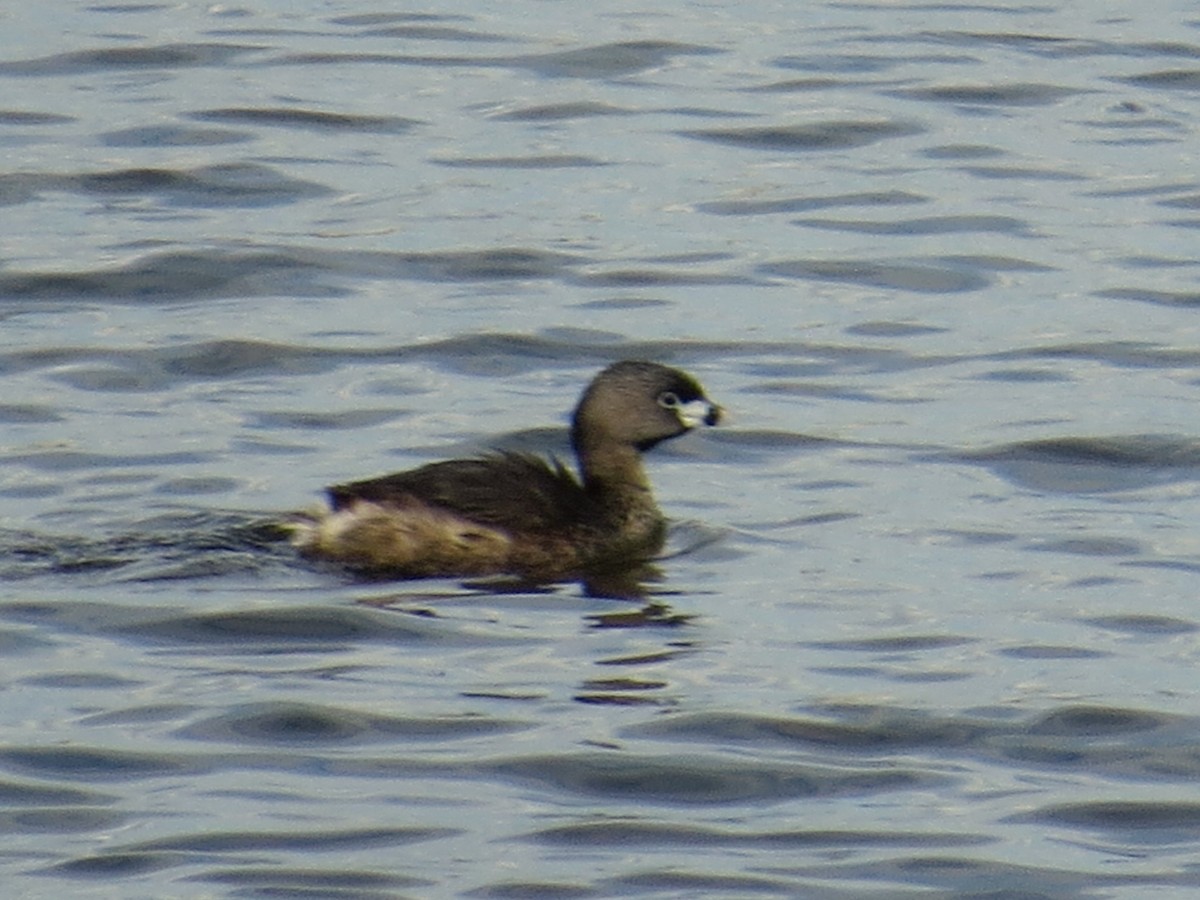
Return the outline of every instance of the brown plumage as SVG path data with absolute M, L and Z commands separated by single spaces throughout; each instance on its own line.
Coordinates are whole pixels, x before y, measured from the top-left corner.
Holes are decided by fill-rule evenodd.
M 706 398 L 697 380 L 682 371 L 647 362 L 623 360 L 601 371 L 583 393 L 572 419 L 571 439 L 581 472 L 578 478 L 559 461 L 508 452 L 430 464 L 413 470 L 329 488 L 329 509 L 293 524 L 294 542 L 306 555 L 338 561 L 363 570 L 400 577 L 514 575 L 530 580 L 547 581 L 586 573 L 592 570 L 647 561 L 662 548 L 666 523 L 654 502 L 639 454 L 660 442 L 683 434 L 698 424 L 716 425 L 722 410 Z

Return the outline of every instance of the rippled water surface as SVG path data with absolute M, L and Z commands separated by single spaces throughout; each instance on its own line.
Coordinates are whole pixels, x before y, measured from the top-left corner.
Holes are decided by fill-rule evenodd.
M 1200 15 L 1192 4 L 621 3 L 393 4 L 265 1 L 254 4 L 8 4 L 0 13 L 0 510 L 0 825 L 5 893 L 23 897 L 1191 897 L 1200 883 L 1200 443 L 1199 390 Z M 656 359 L 690 369 L 732 414 L 727 425 L 655 450 L 650 473 L 673 523 L 668 556 L 642 602 L 594 598 L 574 583 L 532 592 L 448 581 L 366 582 L 297 559 L 271 528 L 279 514 L 311 505 L 324 485 L 495 446 L 564 454 L 566 413 L 596 369 L 625 357 Z

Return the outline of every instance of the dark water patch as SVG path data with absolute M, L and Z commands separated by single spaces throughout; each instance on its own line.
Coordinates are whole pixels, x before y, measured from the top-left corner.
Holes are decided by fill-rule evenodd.
M 801 212 L 842 207 L 886 207 L 926 203 L 930 201 L 930 197 L 905 191 L 891 190 L 808 197 L 793 197 L 770 200 L 741 200 L 719 201 L 698 204 L 696 208 L 701 211 L 718 215 L 754 215 Z
M 778 57 L 770 61 L 772 65 L 780 68 L 818 73 L 835 73 L 847 75 L 877 74 L 912 63 L 911 58 L 860 53 L 814 53 L 801 56 L 786 56 Z
M 891 222 L 814 218 L 793 220 L 793 224 L 821 229 L 891 236 L 924 236 L 934 234 L 978 233 L 999 233 L 1020 236 L 1031 236 L 1028 223 L 1014 217 L 987 215 L 963 215 L 930 217 L 902 220 Z
M 569 102 L 528 106 L 493 115 L 489 117 L 498 121 L 545 122 L 579 119 L 615 115 L 631 115 L 631 111 L 606 102 L 592 101 Z
M 1040 181 L 1086 181 L 1088 176 L 1060 169 L 1054 169 L 1036 166 L 960 166 L 959 171 L 978 178 L 993 180 Z
M 572 695 L 572 701 L 583 704 L 601 706 L 640 707 L 669 707 L 679 703 L 678 699 L 649 695 L 634 695 L 621 693 L 603 692 L 589 692 Z
M 47 368 L 55 370 L 49 378 L 81 390 L 114 391 L 162 391 L 181 383 L 271 375 L 282 376 L 326 372 L 353 358 L 355 354 L 298 345 L 275 344 L 257 341 L 229 339 L 143 349 L 118 350 L 62 347 L 44 351 L 17 350 L 9 354 L 0 353 L 0 372 L 22 372 Z M 68 459 L 78 451 L 62 451 L 36 455 Z M 358 355 L 373 360 L 384 354 L 360 351 Z
M 933 775 L 899 768 L 854 770 L 850 768 L 776 764 L 740 759 L 736 763 L 716 756 L 676 755 L 665 757 L 616 753 L 579 753 L 553 756 L 523 757 L 484 766 L 484 770 L 501 778 L 548 786 L 568 794 L 631 801 L 641 804 L 730 805 L 777 803 L 804 797 L 855 795 L 928 788 L 942 779 Z
M 410 40 L 494 43 L 508 42 L 514 39 L 502 35 L 475 31 L 447 26 L 407 24 L 365 29 L 356 36 L 368 38 L 384 38 Z
M 838 375 L 894 372 L 940 365 L 951 360 L 947 357 L 915 355 L 892 347 L 879 344 L 796 344 L 781 349 L 771 361 L 742 364 L 749 373 L 768 380 L 816 379 Z M 727 432 L 713 432 L 714 436 Z M 766 358 L 772 354 L 762 353 Z
M 521 157 L 491 157 L 433 158 L 429 160 L 432 164 L 455 168 L 506 169 L 552 169 L 597 167 L 608 165 L 604 161 L 588 156 L 573 154 L 558 154 Z
M 1107 118 L 1084 120 L 1080 123 L 1090 129 L 1107 130 L 1113 137 L 1096 139 L 1097 144 L 1130 146 L 1179 142 L 1186 127 L 1182 122 L 1165 117 L 1145 115 L 1145 110 L 1133 103 L 1122 103 L 1105 110 Z
M 232 297 L 241 299 L 259 296 L 339 296 L 347 292 L 341 280 L 381 278 L 433 282 L 476 282 L 556 279 L 585 259 L 575 255 L 520 248 L 499 248 L 403 253 L 360 251 L 328 251 L 308 247 L 284 246 L 276 248 L 184 250 L 148 253 L 120 266 L 77 271 L 33 272 L 0 272 L 0 301 L 26 300 L 41 303 L 57 300 L 92 301 L 145 304 Z
M 168 381 L 162 378 L 160 373 L 145 370 L 139 371 L 128 365 L 112 365 L 91 367 L 77 366 L 51 374 L 48 379 L 80 391 L 110 393 L 131 393 L 161 391 L 168 386 Z
M 356 52 L 350 53 L 326 51 L 304 51 L 277 54 L 271 61 L 270 65 L 291 67 L 298 66 L 312 67 L 317 66 L 384 65 L 411 66 L 436 68 L 481 67 L 493 66 L 502 64 L 493 58 L 462 56 L 405 54 L 378 52 Z
M 672 305 L 670 301 L 648 297 L 613 297 L 573 304 L 574 308 L 581 309 L 591 309 L 603 311 L 613 311 L 658 308 L 664 308 Z
M 255 138 L 248 132 L 214 128 L 199 128 L 168 125 L 158 126 L 141 126 L 106 132 L 98 135 L 98 139 L 104 146 L 117 147 L 204 147 L 249 142 Z
M 577 900 L 610 896 L 607 892 L 600 889 L 562 882 L 530 881 L 505 881 L 465 891 L 461 896 L 483 900 Z
M 218 476 L 190 476 L 163 480 L 153 489 L 156 494 L 174 497 L 189 497 L 231 493 L 241 484 L 240 480 L 235 478 Z
M 1098 587 L 1133 586 L 1137 582 L 1129 578 L 1121 578 L 1104 575 L 1093 575 L 1071 579 L 1065 583 L 1065 587 L 1072 589 L 1086 589 Z M 1128 564 L 1124 560 L 1121 565 Z
M 680 136 L 748 149 L 775 151 L 814 151 L 851 148 L 865 146 L 884 140 L 920 134 L 924 129 L 916 124 L 901 121 L 835 120 L 810 124 L 787 126 L 751 126 L 735 128 L 688 130 L 677 132 Z
M 64 862 L 42 870 L 42 874 L 79 878 L 102 879 L 125 878 L 178 866 L 195 865 L 198 853 L 208 857 L 217 855 L 238 857 L 243 854 L 261 854 L 269 851 L 299 853 L 339 852 L 398 846 L 455 836 L 461 832 L 454 829 L 422 828 L 362 828 L 319 832 L 218 832 L 154 840 Z M 271 881 L 248 876 L 249 896 L 275 896 L 370 897 L 360 889 L 371 882 L 366 878 L 359 886 L 357 873 L 346 873 L 341 887 L 335 886 L 336 879 L 301 887 L 294 893 L 277 894 L 263 887 Z M 279 882 L 295 884 L 305 870 L 280 869 Z M 422 882 L 397 876 L 396 884 L 417 884 Z M 202 874 L 189 880 L 205 879 Z M 223 878 L 221 883 L 230 883 L 231 879 Z M 399 896 L 389 892 L 381 896 Z
M 316 183 L 288 177 L 266 165 L 247 163 L 227 163 L 187 170 L 152 168 L 137 168 L 94 173 L 67 174 L 25 173 L 0 175 L 0 201 L 9 205 L 31 201 L 46 192 L 78 193 L 84 195 L 140 197 L 155 196 L 172 205 L 194 208 L 232 207 L 258 207 L 291 203 L 332 194 L 332 190 Z
M 405 416 L 402 411 L 383 409 L 360 409 L 337 412 L 258 412 L 250 415 L 252 426 L 267 429 L 279 429 L 291 431 L 296 429 L 313 430 L 352 430 L 372 427 L 394 421 Z
M 973 744 L 991 732 L 986 723 L 966 719 L 936 718 L 894 710 L 877 710 L 873 720 L 858 714 L 853 722 L 837 722 L 826 719 L 763 716 L 752 714 L 717 712 L 673 715 L 624 729 L 623 733 L 635 737 L 723 745 L 738 745 L 836 748 L 840 752 L 866 752 L 897 751 L 916 747 L 964 748 Z
M 128 691 L 146 685 L 144 681 L 102 672 L 62 672 L 20 679 L 20 683 L 25 686 L 60 689 L 70 691 L 79 690 L 109 690 Z
M 560 77 L 598 79 L 618 78 L 639 73 L 666 65 L 678 56 L 712 55 L 724 52 L 715 48 L 693 44 L 654 40 L 642 40 L 603 44 L 566 51 L 515 57 L 508 60 L 508 64 L 530 69 L 544 77 Z
M 866 260 L 839 260 L 801 259 L 768 263 L 758 267 L 761 273 L 768 276 L 810 281 L 846 283 L 891 290 L 902 290 L 923 293 L 954 293 L 980 290 L 990 285 L 992 280 L 980 272 L 957 267 L 901 262 L 877 262 Z
M 924 847 L 975 845 L 988 842 L 988 837 L 961 832 L 903 832 L 809 829 L 774 831 L 715 827 L 616 819 L 545 828 L 521 836 L 516 839 L 545 845 L 580 848 L 629 847 L 635 848 L 690 847 L 709 847 L 785 849 Z
M 1171 69 L 1152 72 L 1116 79 L 1124 83 L 1155 90 L 1194 91 L 1200 90 L 1200 69 Z
M 1042 660 L 1052 660 L 1059 659 L 1070 660 L 1103 659 L 1113 655 L 1107 652 L 1081 647 L 1053 645 L 1030 644 L 1005 648 L 998 651 L 1001 655 L 1019 659 Z
M 972 165 L 961 167 L 960 171 L 981 179 L 1032 181 L 1083 181 L 1090 177 L 1078 173 L 1044 167 L 1024 166 L 991 166 Z
M 747 114 L 736 110 L 731 110 L 709 106 L 673 106 L 654 111 L 683 117 L 709 119 L 745 119 Z
M 54 646 L 52 642 L 32 632 L 24 630 L 0 629 L 0 658 L 9 658 L 33 652 L 43 651 Z
M 1200 209 L 1200 194 L 1190 193 L 1183 196 L 1179 196 L 1157 201 L 1157 205 L 1169 208 L 1194 209 Z
M 116 830 L 128 824 L 131 817 L 127 814 L 87 807 L 56 807 L 48 809 L 31 809 L 15 811 L 0 810 L 0 834 L 13 836 L 35 834 L 70 834 Z
M 903 886 L 900 891 L 858 892 L 852 896 L 882 896 L 907 900 L 931 896 L 929 890 L 918 890 L 919 886 L 937 889 L 935 896 L 955 900 L 1092 900 L 1105 894 L 1097 892 L 1109 886 L 1142 887 L 1154 894 L 1153 888 L 1164 885 L 1186 885 L 1200 883 L 1195 876 L 1173 872 L 1141 874 L 1097 874 L 1094 868 L 1084 869 L 1013 864 L 984 858 L 940 855 L 915 855 L 910 857 L 787 867 L 786 873 L 806 880 L 801 884 L 806 887 L 815 879 L 842 884 L 878 883 Z M 830 896 L 840 896 L 836 887 Z
M 511 41 L 510 37 L 479 31 L 469 30 L 460 26 L 444 24 L 451 22 L 469 22 L 470 17 L 427 13 L 406 12 L 400 13 L 355 13 L 353 16 L 338 16 L 329 20 L 330 24 L 350 26 L 361 29 L 355 37 L 377 38 L 382 37 L 413 41 L 496 42 Z
M 1022 348 L 995 354 L 994 359 L 1040 359 L 1089 360 L 1117 367 L 1142 368 L 1200 368 L 1200 351 L 1167 347 L 1153 343 L 1123 340 L 1073 343 Z
M 818 77 L 796 78 L 770 82 L 742 89 L 745 93 L 791 93 L 821 91 L 841 88 L 855 84 L 848 79 L 816 76 Z
M 0 300 L 26 300 L 41 303 L 60 300 L 117 302 L 131 304 L 160 303 L 210 298 L 282 295 L 291 292 L 300 296 L 333 295 L 337 290 L 313 277 L 314 266 L 299 253 L 285 254 L 211 250 L 151 253 L 118 267 L 73 271 L 0 273 Z
M 272 569 L 298 565 L 277 519 L 246 515 L 191 511 L 160 515 L 130 526 L 124 532 L 93 537 L 42 534 L 18 530 L 0 530 L 0 576 L 11 579 L 28 578 L 40 575 L 98 575 L 111 572 L 110 578 L 129 581 L 153 581 L 172 576 L 179 566 L 203 565 L 206 576 L 262 573 Z M 118 463 L 107 459 L 87 461 L 107 469 Z M 138 459 L 119 458 L 121 465 L 139 465 Z M 158 468 L 164 463 L 154 460 L 144 464 Z
M 44 182 L 43 176 L 30 173 L 13 173 L 0 175 L 0 206 L 12 206 L 26 203 L 39 199 L 41 187 Z
M 735 432 L 725 432 L 708 436 L 724 445 L 752 451 L 788 451 L 825 449 L 840 443 L 832 439 L 798 433 L 763 429 L 746 429 Z M 791 389 L 777 390 L 769 382 L 765 387 L 764 393 L 792 393 Z
M 572 699 L 578 702 L 602 705 L 670 705 L 677 701 L 649 692 L 657 692 L 669 687 L 669 682 L 635 677 L 590 678 L 580 685 L 582 693 L 575 694 Z
M 630 341 L 602 332 L 552 331 L 544 335 L 483 331 L 405 345 L 330 347 L 240 339 L 230 339 L 128 349 L 68 347 L 0 352 L 0 375 L 51 369 L 49 377 L 80 386 L 109 385 L 111 389 L 165 390 L 177 384 L 261 376 L 310 375 L 353 364 L 379 365 L 398 360 L 421 360 L 437 368 L 474 376 L 503 377 L 558 366 L 576 368 L 584 361 L 602 365 L 619 358 L 649 358 L 685 365 L 694 361 L 710 361 L 714 356 L 782 353 L 840 360 L 852 370 L 877 365 L 906 368 L 919 364 L 910 357 L 875 348 L 810 347 L 792 342 L 754 343 L 694 340 Z M 83 468 L 104 457 L 73 450 L 11 455 L 9 460 L 27 460 L 43 468 Z M 317 418 L 307 421 L 313 427 L 351 427 L 361 414 L 367 421 L 375 416 L 404 414 L 386 410 L 348 411 L 346 420 Z M 147 464 L 160 458 L 164 464 L 205 461 L 194 454 L 146 456 Z M 814 362 L 810 372 L 830 370 Z M 65 378 L 73 370 L 83 374 Z M 37 408 L 27 413 L 36 418 Z
M 179 736 L 194 740 L 290 746 L 337 746 L 372 742 L 413 741 L 441 741 L 491 736 L 531 727 L 525 724 L 475 715 L 427 718 L 388 716 L 336 707 L 294 702 L 271 702 L 238 706 L 220 715 L 191 724 L 175 733 Z
M 662 67 L 678 56 L 714 54 L 722 51 L 704 46 L 666 41 L 645 40 L 603 44 L 564 51 L 508 56 L 467 56 L 382 53 L 357 53 L 309 52 L 282 54 L 273 61 L 275 65 L 328 65 L 377 64 L 448 68 L 482 67 L 525 70 L 546 78 L 617 79 Z
M 1020 486 L 1037 490 L 1065 493 L 1097 493 L 1131 490 L 1200 479 L 1200 441 L 1173 436 L 1142 435 L 1110 437 L 1066 437 L 1022 442 L 961 454 L 960 461 L 984 466 L 1003 478 Z
M 0 619 L 37 625 L 39 629 L 87 635 L 107 635 L 124 641 L 180 648 L 201 647 L 233 653 L 295 653 L 334 652 L 362 644 L 414 644 L 455 647 L 505 646 L 537 640 L 531 636 L 513 637 L 466 623 L 424 617 L 402 616 L 367 606 L 278 606 L 214 612 L 166 612 L 162 608 L 64 600 L 56 602 L 26 601 L 0 605 Z
M 38 471 L 62 473 L 86 470 L 104 470 L 138 468 L 153 469 L 182 465 L 192 465 L 214 462 L 212 455 L 187 452 L 132 454 L 102 454 L 70 450 L 52 451 L 35 453 L 25 452 L 4 456 L 3 460 L 8 463 L 20 465 Z
M 141 359 L 167 374 L 180 377 L 185 381 L 236 378 L 254 375 L 310 374 L 326 371 L 334 367 L 334 361 L 321 351 L 301 346 L 278 344 L 263 341 L 228 339 L 154 349 L 146 352 Z
M 0 61 L 0 75 L 31 76 L 59 76 L 115 72 L 125 70 L 166 70 L 210 66 L 229 66 L 248 54 L 264 50 L 260 46 L 211 43 L 176 43 L 138 47 L 107 48 L 76 51 L 29 59 Z
M 861 336 L 888 338 L 904 338 L 946 333 L 949 329 L 916 323 L 892 321 L 871 321 L 857 324 L 846 328 L 844 333 Z
M 1174 559 L 1138 559 L 1122 561 L 1121 565 L 1130 568 L 1144 568 L 1195 573 L 1200 573 L 1200 563 L 1184 560 Z
M 1021 719 L 1004 716 L 939 715 L 887 707 L 829 707 L 820 717 L 763 715 L 731 712 L 685 713 L 663 716 L 623 729 L 621 735 L 638 739 L 702 744 L 712 748 L 765 748 L 774 746 L 795 751 L 824 752 L 841 761 L 849 754 L 876 757 L 917 752 L 933 753 L 938 759 L 959 758 L 1027 770 L 1030 766 L 1126 779 L 1189 782 L 1200 773 L 1200 762 L 1195 751 L 1196 719 L 1150 711 L 1098 706 L 1065 706 Z
M 666 892 L 675 896 L 718 896 L 739 897 L 751 895 L 793 896 L 796 887 L 793 881 L 784 877 L 772 877 L 757 875 L 706 873 L 699 871 L 664 870 L 641 872 L 613 877 L 607 881 L 617 895 L 641 895 Z
M 1084 556 L 1107 557 L 1136 556 L 1144 551 L 1144 547 L 1137 542 L 1116 538 L 1096 536 L 1092 537 L 1081 537 L 1037 540 L 1027 544 L 1024 549 L 1042 552 L 1061 553 Z
M 885 394 L 814 382 L 780 381 L 760 382 L 747 389 L 746 393 L 843 400 L 854 402 L 911 404 L 929 401 L 918 398 L 905 397 L 901 398 L 890 398 Z
M 191 112 L 186 117 L 199 121 L 246 124 L 257 126 L 295 128 L 318 131 L 341 132 L 357 132 L 375 134 L 402 134 L 423 123 L 417 120 L 396 116 L 389 116 L 328 112 L 297 107 L 227 107 Z
M 162 777 L 196 776 L 210 772 L 217 763 L 176 754 L 129 751 L 76 745 L 69 746 L 8 746 L 0 748 L 0 766 L 44 778 L 92 783 L 137 780 Z
M 224 648 L 232 652 L 278 653 L 331 652 L 362 644 L 481 646 L 521 642 L 517 639 L 443 620 L 409 616 L 391 615 L 368 608 L 298 607 L 163 616 L 144 611 L 136 621 L 104 626 L 105 632 L 140 643 Z
M 40 783 L 18 782 L 0 779 L 0 807 L 25 807 L 29 808 L 60 807 L 91 808 L 115 803 L 117 798 L 113 795 L 87 789 Z
M 670 649 L 594 660 L 596 665 L 603 666 L 642 666 L 663 664 L 693 654 L 699 648 L 683 643 L 674 643 Z
M 357 27 L 366 27 L 402 23 L 461 21 L 470 21 L 469 17 L 457 14 L 406 12 L 377 12 L 346 14 L 332 17 L 328 20 L 330 24 Z
M 887 92 L 894 96 L 956 105 L 977 106 L 1011 106 L 1022 107 L 1052 105 L 1066 98 L 1073 97 L 1090 91 L 1056 85 L 1036 83 L 1011 83 L 1005 84 L 970 85 L 965 84 L 899 89 Z
M 635 288 L 674 286 L 720 286 L 753 284 L 754 280 L 745 276 L 718 272 L 698 272 L 693 270 L 637 268 L 633 269 L 615 269 L 582 273 L 568 279 L 571 283 L 588 287 Z
M 463 374 L 505 376 L 533 371 L 549 363 L 567 364 L 584 360 L 600 361 L 609 359 L 614 349 L 608 346 L 589 346 L 552 340 L 541 336 L 490 332 L 461 334 L 413 347 L 411 352 L 437 368 Z
M 1017 50 L 1031 55 L 1054 58 L 1090 55 L 1102 51 L 1104 47 L 1102 43 L 1079 38 L 1011 30 L 979 32 L 954 30 L 926 32 L 923 36 L 932 41 L 964 46 L 994 46 L 1009 50 Z M 1032 6 L 1010 7 L 985 6 L 990 12 L 1020 15 L 1035 10 Z
M 694 362 L 710 363 L 715 357 L 783 354 L 802 355 L 807 351 L 799 345 L 786 341 L 764 343 L 680 339 L 653 341 L 620 340 L 605 342 L 554 339 L 543 335 L 483 331 L 461 334 L 439 340 L 420 343 L 386 353 L 402 353 L 425 360 L 438 369 L 472 375 L 503 377 L 540 370 L 552 364 L 576 368 L 583 363 L 605 365 L 616 359 L 652 359 L 668 364 L 684 366 Z M 669 447 L 655 450 L 668 453 L 673 452 Z
M 185 877 L 182 881 L 225 885 L 235 892 L 233 896 L 284 897 L 292 898 L 319 897 L 329 900 L 398 900 L 402 895 L 395 892 L 402 888 L 432 887 L 433 883 L 423 879 L 391 873 L 356 869 L 321 869 L 298 866 L 276 866 L 254 865 L 243 867 L 211 870 Z
M 1200 803 L 1184 801 L 1100 801 L 1049 805 L 1026 814 L 1010 817 L 1007 821 L 1030 821 L 1046 825 L 1119 833 L 1139 843 L 1146 841 L 1165 842 L 1193 842 L 1200 838 Z
M 88 11 L 106 14 L 138 14 L 166 10 L 171 8 L 170 4 L 149 2 L 131 2 L 127 3 L 92 4 L 87 6 Z
M 956 681 L 966 681 L 977 677 L 977 673 L 968 670 L 948 671 L 898 671 L 879 668 L 876 677 L 901 683 L 925 683 L 929 684 Z
M 1093 296 L 1104 298 L 1138 301 L 1163 306 L 1188 309 L 1200 306 L 1200 291 L 1170 291 L 1128 287 L 1129 288 L 1112 288 L 1093 292 Z
M 59 877 L 86 879 L 125 879 L 169 868 L 187 862 L 188 858 L 182 854 L 154 853 L 132 853 L 111 852 L 92 856 L 86 856 L 53 865 L 41 870 L 41 874 Z
M 1066 383 L 1072 380 L 1068 375 L 1043 369 L 1007 369 L 980 373 L 972 377 L 981 380 L 1026 384 L 1045 383 Z
M 960 545 L 969 547 L 990 546 L 1010 542 L 1017 539 L 1017 535 L 1011 532 L 987 530 L 942 529 L 932 532 L 939 537 L 948 538 Z
M 517 247 L 415 252 L 352 251 L 325 251 L 314 248 L 293 248 L 281 247 L 277 252 L 287 259 L 293 256 L 300 265 L 316 267 L 329 271 L 362 277 L 438 282 L 497 281 L 552 278 L 587 260 L 577 255 Z M 272 251 L 264 251 L 270 259 Z
M 658 690 L 668 686 L 668 682 L 638 678 L 596 678 L 584 681 L 581 687 L 587 690 L 620 691 L 641 691 Z
M 21 126 L 65 124 L 76 121 L 75 117 L 50 113 L 20 110 L 0 109 L 0 126 L 5 125 Z
M 214 831 L 161 838 L 125 845 L 116 852 L 133 853 L 179 851 L 191 854 L 200 853 L 239 854 L 269 851 L 330 852 L 378 847 L 391 847 L 452 837 L 463 833 L 457 828 L 415 827 L 373 827 L 323 830 L 239 831 Z
M 1197 623 L 1172 617 L 1150 614 L 1125 614 L 1101 616 L 1080 620 L 1085 624 L 1108 631 L 1147 637 L 1168 637 L 1196 632 L 1200 627 Z
M 1163 56 L 1196 59 L 1200 58 L 1200 45 L 1193 43 L 1178 41 L 1156 40 L 1158 41 L 1149 41 L 1133 42 L 1127 45 L 1136 56 Z M 1186 22 L 1187 27 L 1195 28 L 1198 23 L 1194 20 Z
M 1179 720 L 1175 717 L 1155 712 L 1099 706 L 1072 706 L 1054 710 L 1034 720 L 1028 727 L 1028 733 L 1036 735 L 1062 735 L 1108 737 L 1135 732 L 1146 732 L 1162 728 Z
M 1004 150 L 990 145 L 970 144 L 953 144 L 934 146 L 922 151 L 921 155 L 931 159 L 959 160 L 993 158 L 1007 155 Z
M 350 266 L 365 274 L 425 281 L 480 281 L 554 278 L 585 260 L 578 255 L 515 247 L 475 250 L 456 250 L 419 253 L 382 253 L 339 255 L 329 258 L 329 265 Z
M 1019 258 L 1003 256 L 978 254 L 953 254 L 937 257 L 943 262 L 952 265 L 997 272 L 1049 272 L 1058 271 L 1057 267 Z

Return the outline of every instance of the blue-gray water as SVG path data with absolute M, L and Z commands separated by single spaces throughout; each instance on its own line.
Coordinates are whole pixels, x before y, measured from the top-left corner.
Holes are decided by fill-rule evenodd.
M 0 832 L 0 878 L 9 897 L 1191 897 L 1200 883 L 1200 493 L 1199 14 L 1193 4 L 651 3 L 381 4 L 266 0 L 252 5 L 13 3 L 0 12 L 0 511 Z M 563 452 L 565 414 L 596 369 L 618 357 L 648 357 L 689 368 L 732 414 L 728 425 L 659 448 L 649 462 L 660 502 L 674 519 L 670 554 L 645 604 L 589 598 L 576 586 L 512 594 L 448 581 L 363 583 L 296 559 L 263 523 L 315 501 L 323 485 L 498 445 Z

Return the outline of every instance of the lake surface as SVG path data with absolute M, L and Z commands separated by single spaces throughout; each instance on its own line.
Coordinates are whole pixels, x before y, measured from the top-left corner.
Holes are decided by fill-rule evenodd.
M 255 4 L 11 4 L 0 15 L 0 511 L 0 831 L 0 874 L 9 897 L 992 897 L 1192 897 L 1200 882 L 1200 329 L 1200 13 L 1193 4 L 657 3 L 380 4 L 265 0 Z M 638 603 L 593 597 L 573 583 L 533 592 L 446 581 L 368 582 L 299 559 L 271 533 L 280 515 L 316 503 L 324 485 L 498 446 L 565 454 L 566 416 L 586 381 L 607 362 L 632 356 L 686 367 L 731 414 L 725 425 L 654 450 L 648 468 L 673 529 L 660 577 Z

